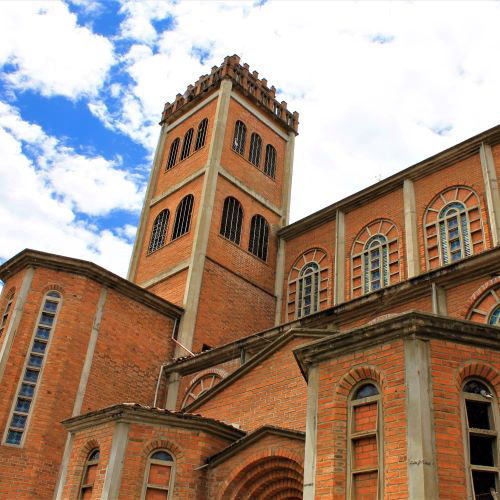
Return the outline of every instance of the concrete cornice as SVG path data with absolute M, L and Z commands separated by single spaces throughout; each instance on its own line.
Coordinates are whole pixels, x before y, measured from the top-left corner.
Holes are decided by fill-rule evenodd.
M 360 350 L 365 350 L 380 344 L 407 337 L 417 338 L 426 340 L 437 339 L 471 345 L 500 351 L 500 328 L 433 314 L 414 311 L 409 311 L 378 322 L 338 333 L 305 346 L 294 349 L 294 355 L 305 378 L 307 379 L 308 367 L 333 357 L 343 355 Z
M 270 435 L 302 441 L 305 441 L 305 432 L 267 425 L 259 428 L 253 432 L 248 434 L 230 445 L 222 451 L 208 458 L 206 462 L 207 465 L 212 468 L 218 465 L 264 437 Z
M 109 287 L 134 300 L 174 319 L 182 317 L 183 309 L 167 301 L 129 281 L 91 262 L 87 261 L 29 249 L 25 249 L 0 266 L 0 279 L 5 281 L 14 274 L 27 267 L 40 267 L 80 275 Z
M 498 125 L 426 159 L 407 168 L 371 186 L 341 200 L 283 228 L 278 232 L 278 236 L 288 240 L 324 223 L 335 219 L 337 210 L 347 212 L 389 192 L 402 187 L 405 179 L 415 180 L 478 153 L 482 143 L 493 145 L 500 143 L 500 125 Z
M 224 438 L 231 441 L 238 440 L 247 433 L 234 427 L 217 420 L 190 414 L 174 412 L 158 408 L 153 408 L 131 403 L 122 403 L 65 420 L 62 423 L 68 432 L 72 433 L 100 425 L 110 422 L 119 423 L 144 423 L 174 427 L 180 427 L 193 430 L 206 432 L 216 436 Z

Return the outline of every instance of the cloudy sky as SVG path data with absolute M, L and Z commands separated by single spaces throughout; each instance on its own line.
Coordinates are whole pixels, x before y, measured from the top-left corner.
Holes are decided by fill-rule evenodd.
M 42 2 L 0 1 L 0 263 L 27 247 L 91 260 L 125 276 L 157 134 L 159 117 L 164 103 L 234 52 L 279 90 L 278 100 L 287 100 L 288 109 L 300 112 L 300 134 L 296 142 L 292 210 L 292 222 L 500 122 L 500 29 L 500 4 L 496 2 L 329 2 L 297 1 L 211 2 L 153 1 L 143 2 L 78 0 Z

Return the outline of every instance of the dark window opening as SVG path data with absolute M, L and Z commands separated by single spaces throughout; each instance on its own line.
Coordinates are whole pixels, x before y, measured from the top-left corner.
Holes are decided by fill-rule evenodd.
M 481 436 L 470 434 L 470 461 L 471 465 L 489 466 L 491 467 L 495 466 L 493 454 L 494 442 L 495 438 L 487 436 Z
M 178 206 L 176 212 L 174 226 L 172 236 L 172 241 L 189 231 L 190 227 L 191 218 L 194 199 L 193 195 L 189 195 L 182 199 L 182 200 Z
M 253 132 L 251 136 L 249 156 L 249 161 L 256 166 L 259 167 L 260 163 L 261 152 L 262 146 L 262 141 L 259 135 Z
M 166 239 L 166 234 L 168 226 L 170 211 L 167 209 L 161 212 L 156 218 L 153 224 L 150 241 L 148 249 L 148 253 L 151 253 L 160 248 L 164 246 Z
M 246 127 L 243 122 L 238 120 L 235 125 L 235 128 L 233 140 L 232 149 L 236 152 L 242 155 L 244 154 L 246 135 Z
M 497 498 L 497 495 L 493 496 L 492 492 L 496 493 L 496 472 L 479 471 L 475 470 L 477 471 L 472 471 L 472 477 L 475 495 L 475 499 L 486 500 L 493 500 Z
M 241 237 L 241 231 L 243 215 L 243 211 L 239 202 L 239 201 L 232 197 L 227 197 L 224 202 L 223 212 L 221 221 L 220 234 L 239 245 Z
M 193 134 L 193 130 L 191 127 L 187 132 L 184 137 L 182 149 L 180 159 L 180 161 L 188 157 L 190 153 L 191 145 Z
M 202 346 L 202 352 L 208 351 L 212 349 L 212 347 L 210 345 L 204 344 Z
M 266 147 L 266 155 L 265 159 L 264 172 L 268 175 L 274 179 L 276 170 L 276 149 L 272 145 L 268 144 Z
M 172 168 L 175 164 L 176 162 L 177 156 L 180 140 L 179 138 L 176 138 L 173 142 L 170 148 L 169 156 L 166 169 L 168 170 Z
M 265 261 L 267 260 L 269 232 L 269 225 L 263 216 L 259 215 L 252 216 L 248 251 Z
M 371 384 L 366 384 L 362 386 L 356 391 L 356 392 L 353 398 L 355 400 L 377 395 L 379 394 L 379 392 L 375 385 Z
M 208 119 L 205 118 L 199 125 L 198 128 L 196 142 L 195 147 L 195 151 L 199 150 L 201 148 L 205 145 L 208 122 Z
M 466 400 L 466 409 L 469 427 L 470 428 L 480 429 L 484 429 L 491 430 L 490 413 L 490 407 L 489 403 L 484 403 L 470 400 Z

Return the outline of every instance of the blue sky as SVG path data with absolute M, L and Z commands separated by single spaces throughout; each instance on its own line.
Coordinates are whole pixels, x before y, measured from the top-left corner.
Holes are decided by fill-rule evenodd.
M 279 90 L 279 97 L 300 113 L 300 133 L 296 143 L 292 205 L 292 221 L 306 215 L 500 122 L 500 68 L 493 57 L 500 47 L 500 3 L 494 2 L 318 2 L 282 1 L 214 2 L 152 1 L 144 2 L 79 0 L 22 2 L 5 0 L 0 5 L 0 186 L 1 262 L 27 247 L 91 260 L 125 276 L 159 128 L 158 123 L 164 103 L 234 52 Z

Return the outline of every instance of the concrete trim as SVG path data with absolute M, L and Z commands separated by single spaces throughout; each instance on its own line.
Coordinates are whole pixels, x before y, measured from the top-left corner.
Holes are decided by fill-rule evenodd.
M 187 258 L 186 260 L 175 266 L 169 270 L 161 273 L 140 284 L 141 287 L 146 289 L 152 286 L 157 284 L 162 281 L 188 268 L 190 263 L 190 262 Z
M 307 386 L 306 432 L 304 463 L 304 485 L 303 496 L 304 500 L 314 500 L 315 496 L 316 455 L 317 443 L 317 422 L 318 408 L 319 386 L 319 365 L 314 365 L 309 368 L 309 374 Z
M 491 146 L 482 142 L 480 148 L 480 158 L 484 181 L 487 204 L 489 225 L 491 232 L 493 246 L 498 246 L 500 243 L 500 198 L 497 177 Z
M 195 106 L 190 110 L 184 114 L 178 119 L 173 122 L 167 126 L 167 132 L 169 132 L 201 109 L 214 99 L 219 97 L 219 90 L 218 90 L 212 94 L 207 98 Z
M 284 162 L 283 163 L 283 173 L 282 196 L 282 204 L 283 216 L 282 225 L 285 226 L 289 223 L 289 215 L 290 211 L 291 195 L 293 172 L 294 151 L 295 141 L 295 134 L 290 132 L 288 141 L 286 145 Z
M 407 278 L 412 278 L 420 273 L 420 264 L 417 225 L 416 202 L 414 183 L 411 179 L 405 179 L 403 183 L 403 194 L 404 206 L 405 228 L 406 255 L 407 267 Z
M 253 106 L 248 103 L 241 97 L 236 92 L 232 91 L 230 96 L 241 105 L 248 111 L 256 117 L 284 140 L 287 141 L 289 140 L 289 136 L 278 128 L 260 112 L 256 110 Z
M 129 423 L 119 422 L 115 426 L 112 439 L 111 451 L 104 481 L 101 497 L 108 500 L 113 500 L 117 499 L 119 494 L 125 453 L 128 441 Z
M 276 262 L 275 287 L 276 304 L 275 315 L 275 326 L 279 325 L 281 322 L 283 303 L 284 274 L 285 274 L 284 266 L 285 266 L 286 245 L 286 241 L 279 237 L 278 244 L 278 249 Z
M 239 180 L 232 175 L 226 170 L 222 166 L 219 169 L 219 174 L 224 178 L 233 184 L 265 207 L 277 215 L 281 217 L 283 216 L 283 212 L 277 207 L 271 203 L 262 196 L 256 192 L 246 186 Z
M 198 170 L 180 182 L 172 186 L 168 189 L 157 196 L 151 199 L 150 208 L 160 202 L 185 186 L 200 176 L 205 174 L 206 170 L 206 167 L 203 167 L 199 170 Z
M 345 302 L 345 225 L 345 213 L 337 209 L 336 220 L 335 253 L 334 264 L 334 296 L 333 301 L 335 305 L 340 304 Z
M 437 285 L 433 281 L 432 286 L 432 313 L 446 316 L 448 315 L 447 300 L 447 296 L 446 291 L 444 288 Z
M 430 363 L 429 342 L 414 338 L 409 338 L 404 340 L 407 414 L 407 446 L 408 468 L 408 498 L 416 500 L 426 499 L 430 500 L 439 498 L 437 472 L 433 426 L 432 401 L 432 387 L 430 371 Z
M 34 267 L 29 267 L 24 275 L 20 290 L 15 303 L 10 320 L 9 326 L 6 332 L 4 340 L 0 352 L 0 383 L 1 383 L 6 367 L 12 346 L 23 312 L 27 298 L 32 282 L 35 271 Z
M 102 287 L 96 310 L 95 317 L 90 336 L 86 354 L 83 367 L 72 413 L 72 417 L 76 416 L 80 414 L 84 398 L 89 377 L 98 336 L 104 307 L 107 294 L 107 287 Z
M 170 373 L 168 383 L 166 405 L 165 403 L 165 408 L 170 411 L 175 411 L 177 406 L 177 400 L 179 391 L 180 381 L 181 378 L 179 372 Z
M 63 497 L 64 488 L 66 481 L 68 466 L 71 453 L 74 436 L 70 433 L 68 433 L 63 454 L 63 457 L 59 469 L 58 476 L 56 484 L 54 491 L 53 500 L 61 500 Z
M 147 221 L 150 210 L 150 200 L 156 187 L 162 156 L 167 135 L 167 128 L 164 124 L 161 129 L 156 148 L 152 167 L 149 178 L 139 221 L 139 224 L 129 265 L 129 269 L 127 275 L 127 279 L 131 281 L 135 280 L 139 256 L 143 246 Z
M 232 85 L 231 80 L 226 79 L 221 82 L 217 106 L 207 164 L 207 172 L 204 178 L 202 192 L 193 240 L 194 242 L 185 290 L 184 301 L 186 308 L 179 330 L 179 342 L 189 349 L 192 347 L 201 288 L 206 252 L 209 236 L 219 168 L 221 159 Z M 181 355 L 180 347 L 176 348 L 176 354 Z

